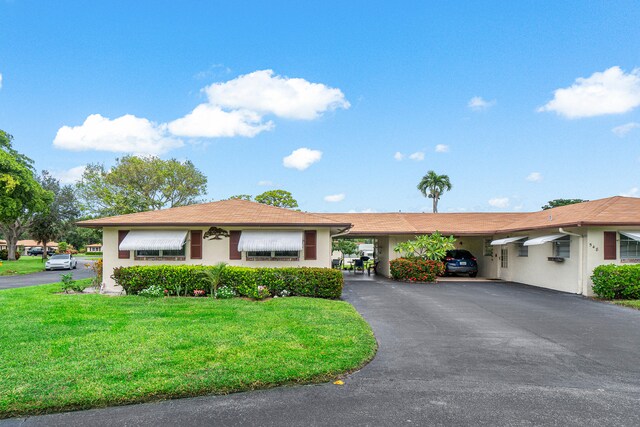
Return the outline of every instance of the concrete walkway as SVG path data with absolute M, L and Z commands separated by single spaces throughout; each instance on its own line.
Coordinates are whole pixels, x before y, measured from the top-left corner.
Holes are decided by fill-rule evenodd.
M 344 386 L 327 384 L 278 388 L 223 396 L 211 396 L 3 421 L 0 426 L 130 426 L 291 425 L 302 426 L 325 425 L 571 425 L 575 426 L 598 425 L 637 426 L 640 420 L 640 311 L 592 301 L 581 297 L 517 284 L 497 282 L 448 282 L 435 285 L 398 284 L 384 280 L 348 279 L 343 297 L 353 304 L 372 325 L 379 343 L 376 359 L 360 371 L 346 377 Z

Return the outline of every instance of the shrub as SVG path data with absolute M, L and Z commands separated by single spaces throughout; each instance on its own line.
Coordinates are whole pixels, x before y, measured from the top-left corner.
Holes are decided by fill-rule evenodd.
M 68 273 L 66 274 L 61 274 L 62 290 L 66 293 L 70 293 L 71 291 L 76 292 L 82 292 L 85 288 L 84 284 L 79 283 L 73 279 L 72 273 Z
M 155 298 L 162 297 L 165 295 L 164 290 L 162 287 L 156 285 L 152 285 L 142 290 L 137 295 L 149 298 Z
M 591 278 L 593 284 L 592 288 L 595 294 L 602 298 L 611 299 L 640 299 L 640 265 L 616 265 L 610 264 L 596 267 Z
M 255 298 L 262 294 L 257 290 L 259 286 L 266 287 L 270 296 L 279 295 L 286 290 L 291 296 L 301 296 L 325 298 L 339 298 L 342 292 L 343 282 L 343 277 L 340 271 L 327 268 L 264 268 L 232 267 L 228 266 L 222 270 L 219 288 L 226 287 L 240 296 Z M 209 266 L 178 265 L 180 266 L 161 265 L 157 266 L 143 266 L 121 267 L 114 269 L 112 277 L 118 285 L 122 286 L 128 294 L 138 294 L 141 290 L 153 285 L 158 285 L 167 290 L 168 295 L 174 295 L 185 296 L 193 293 L 194 289 L 211 289 L 202 271 L 213 268 Z
M 438 276 L 443 274 L 445 270 L 444 264 L 440 261 L 418 259 L 398 258 L 390 262 L 390 272 L 392 277 L 396 280 L 402 280 L 426 282 L 434 282 Z
M 235 291 L 229 287 L 225 286 L 222 286 L 217 289 L 215 294 L 215 298 L 220 299 L 229 299 L 235 297 L 236 295 Z
M 2 249 L 4 250 L 0 250 L 0 260 L 8 260 L 8 250 L 6 249 Z M 15 257 L 16 261 L 20 259 L 21 255 L 20 252 L 16 250 Z

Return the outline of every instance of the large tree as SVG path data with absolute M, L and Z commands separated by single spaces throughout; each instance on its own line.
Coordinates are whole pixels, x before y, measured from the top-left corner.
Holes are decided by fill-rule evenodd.
M 294 209 L 298 207 L 298 202 L 294 199 L 292 195 L 289 191 L 283 190 L 277 189 L 279 190 L 273 190 L 267 191 L 259 195 L 255 196 L 255 201 L 259 203 L 285 208 Z
M 577 199 L 555 199 L 550 201 L 545 205 L 541 207 L 543 208 L 541 209 L 546 210 L 551 209 L 557 207 L 586 202 L 589 200 Z
M 21 235 L 29 226 L 34 214 L 47 210 L 52 198 L 52 194 L 43 189 L 36 179 L 31 159 L 17 152 L 12 146 L 13 137 L 4 131 L 0 130 L 0 229 L 7 242 L 9 260 L 15 260 L 15 254 L 17 242 Z
M 74 226 L 73 222 L 78 218 L 80 212 L 73 186 L 67 185 L 62 186 L 59 181 L 50 175 L 48 171 L 43 171 L 39 178 L 39 182 L 43 188 L 53 194 L 53 200 L 46 211 L 34 214 L 29 227 L 29 233 L 32 239 L 43 243 L 43 258 L 46 258 L 46 248 L 47 242 L 61 238 L 64 235 Z
M 84 212 L 89 215 L 98 216 L 118 215 L 187 205 L 199 202 L 199 198 L 206 193 L 207 177 L 189 161 L 182 162 L 175 159 L 163 160 L 157 157 L 146 157 L 126 156 L 116 160 L 116 165 L 107 170 L 102 164 L 92 164 L 88 165 L 77 187 Z
M 417 187 L 425 197 L 431 198 L 433 202 L 433 213 L 438 213 L 438 202 L 442 194 L 446 191 L 450 191 L 452 187 L 449 177 L 446 175 L 439 175 L 431 169 L 426 175 L 424 175 Z

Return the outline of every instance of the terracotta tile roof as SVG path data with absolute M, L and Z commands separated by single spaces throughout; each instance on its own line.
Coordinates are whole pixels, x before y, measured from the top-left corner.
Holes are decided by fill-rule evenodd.
M 438 231 L 444 234 L 469 235 L 480 235 L 493 234 L 504 225 L 513 222 L 525 214 L 519 213 L 392 213 L 344 213 L 339 214 L 322 214 L 329 218 L 343 222 L 350 222 L 354 225 L 349 234 L 358 235 L 403 234 L 424 234 Z
M 150 211 L 77 222 L 79 226 L 88 227 L 119 226 L 191 226 L 195 225 L 214 226 L 323 226 L 339 228 L 349 227 L 351 223 L 343 223 L 315 214 L 291 210 L 248 201 L 234 199 L 172 208 L 154 211 Z
M 350 222 L 354 224 L 350 234 L 356 235 L 401 234 L 421 234 L 439 231 L 444 234 L 467 235 L 482 235 L 539 229 L 589 225 L 629 225 L 640 226 L 640 198 L 616 196 L 610 198 L 602 199 L 535 212 L 519 213 L 383 213 L 365 213 L 323 214 L 328 217 L 344 222 Z
M 38 246 L 42 246 L 42 242 L 38 241 L 37 243 L 35 240 L 20 240 L 16 242 L 18 246 L 33 247 Z M 47 246 L 58 246 L 58 243 L 52 241 L 47 243 Z

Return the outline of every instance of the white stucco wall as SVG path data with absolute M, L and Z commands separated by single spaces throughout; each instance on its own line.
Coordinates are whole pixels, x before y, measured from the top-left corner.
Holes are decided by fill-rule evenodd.
M 103 250 L 104 276 L 105 290 L 110 291 L 119 291 L 111 277 L 114 268 L 123 266 L 144 265 L 213 265 L 219 262 L 223 262 L 233 266 L 262 267 L 316 267 L 331 268 L 331 243 L 330 230 L 326 228 L 280 228 L 276 230 L 317 230 L 316 260 L 304 260 L 304 250 L 301 254 L 299 261 L 247 261 L 245 252 L 240 260 L 229 260 L 229 238 L 224 238 L 220 240 L 203 240 L 202 253 L 202 259 L 190 259 L 190 234 L 187 235 L 186 248 L 186 259 L 182 261 L 171 261 L 167 260 L 155 261 L 149 261 L 135 260 L 133 250 L 129 259 L 118 259 L 118 229 L 133 230 L 140 229 L 149 230 L 149 227 L 104 227 L 103 232 Z M 159 227 L 155 229 L 176 230 L 185 230 L 184 227 Z M 208 227 L 191 227 L 187 230 L 198 230 L 207 231 Z M 241 230 L 265 230 L 265 228 L 252 228 L 246 227 Z M 228 231 L 241 229 L 239 228 L 224 228 Z

